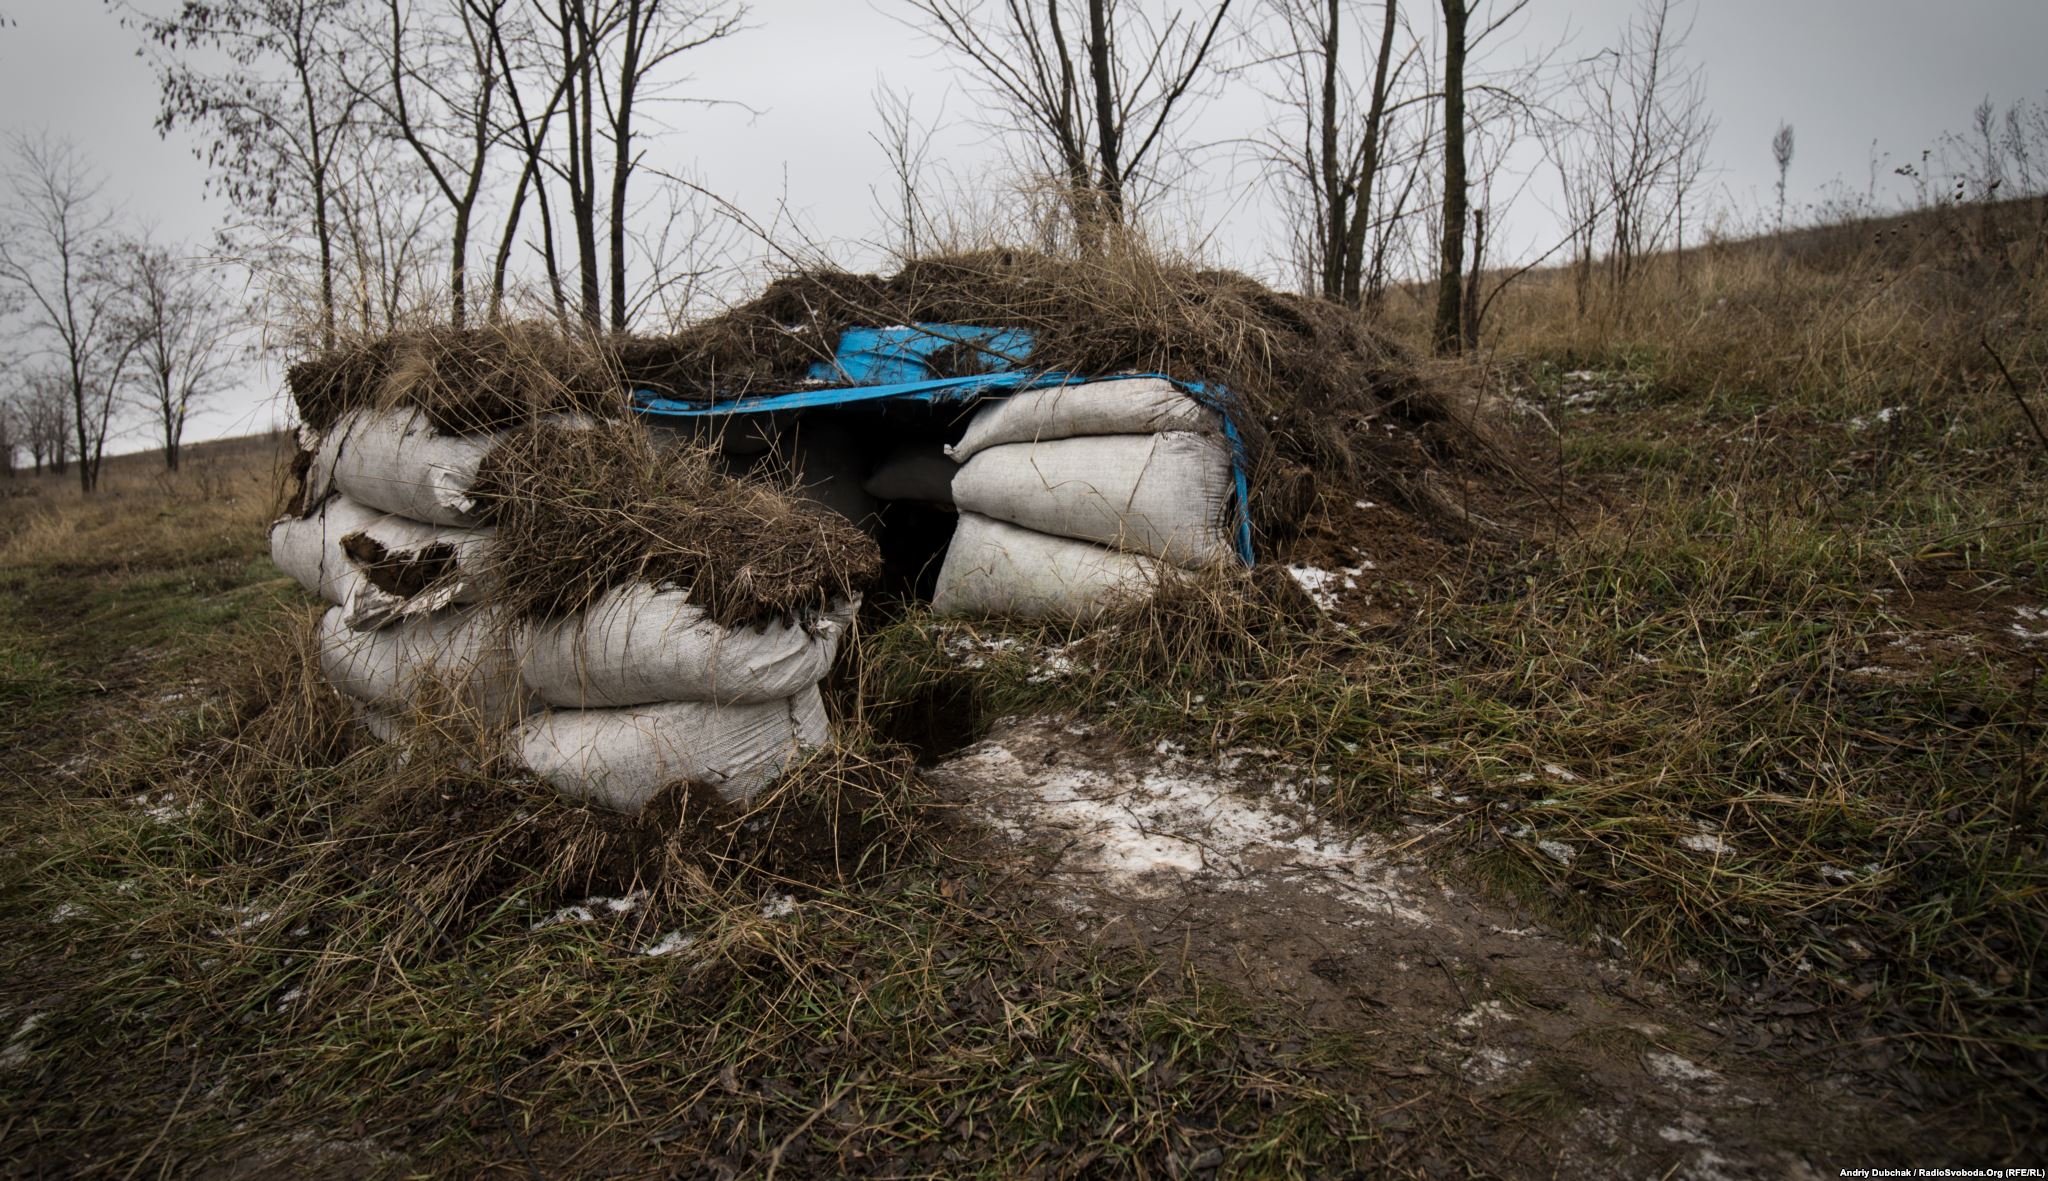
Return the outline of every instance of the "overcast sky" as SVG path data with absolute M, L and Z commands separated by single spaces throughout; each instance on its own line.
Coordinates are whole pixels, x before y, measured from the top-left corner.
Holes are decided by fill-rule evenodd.
M 1705 69 L 1709 107 L 1720 125 L 1711 151 L 1719 202 L 1744 217 L 1766 202 L 1775 177 L 1768 142 L 1781 119 L 1796 126 L 1798 147 L 1790 181 L 1794 202 L 1812 200 L 1834 179 L 1862 191 L 1874 152 L 1888 154 L 1882 173 L 1965 124 L 1974 105 L 1986 96 L 2000 104 L 2048 96 L 2042 53 L 2048 45 L 2048 0 L 1700 0 L 1686 53 Z M 984 177 L 995 150 L 973 123 L 973 104 L 942 57 L 892 17 L 902 6 L 886 0 L 753 0 L 750 31 L 696 54 L 689 93 L 735 100 L 747 107 L 671 108 L 651 153 L 661 167 L 688 173 L 765 222 L 781 203 L 849 265 L 874 259 L 860 244 L 878 234 L 872 187 L 886 184 L 883 155 L 868 136 L 876 124 L 870 97 L 879 79 L 913 94 L 927 120 L 945 112 L 937 153 L 963 178 Z M 156 136 L 156 85 L 132 30 L 123 28 L 102 0 L 0 0 L 0 101 L 8 132 L 53 132 L 78 142 L 107 175 L 110 197 L 169 239 L 204 240 L 225 211 L 203 195 L 204 172 L 186 139 Z M 1588 55 L 1614 39 L 1637 0 L 1532 0 L 1508 55 L 1563 42 L 1567 56 Z M 1214 245 L 1221 263 L 1275 276 L 1270 227 L 1235 199 L 1247 186 L 1221 151 L 1206 170 L 1199 216 L 1225 225 Z M 273 367 L 195 422 L 193 438 L 263 429 L 276 411 Z M 1218 143 L 1257 131 L 1267 108 L 1248 83 L 1236 82 L 1206 104 L 1189 134 Z M 1518 215 L 1526 229 L 1541 210 Z

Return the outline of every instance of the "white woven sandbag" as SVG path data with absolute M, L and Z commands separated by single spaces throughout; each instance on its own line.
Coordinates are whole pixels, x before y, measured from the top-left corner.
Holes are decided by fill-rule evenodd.
M 703 701 L 727 704 L 785 699 L 821 680 L 830 669 L 851 614 L 816 619 L 804 625 L 772 623 L 760 628 L 722 628 L 688 600 L 687 593 L 636 582 L 608 590 L 588 607 L 565 618 L 526 626 L 515 643 L 523 681 L 547 704 L 579 708 L 621 706 L 670 701 Z
M 1234 553 L 1226 525 L 1234 486 L 1227 443 L 1218 437 L 1178 431 L 1152 435 L 1105 435 L 993 446 L 974 456 L 953 479 L 953 492 L 958 509 L 993 517 L 1043 533 L 1089 541 L 1191 567 L 1225 561 Z
M 519 763 L 566 796 L 622 812 L 636 812 L 664 785 L 682 780 L 708 784 L 730 802 L 743 803 L 793 761 L 803 747 L 825 744 L 831 735 L 818 690 L 812 686 L 785 700 L 738 705 L 680 702 L 611 709 L 549 710 L 531 716 L 510 734 L 510 752 Z
M 455 610 L 429 616 L 401 620 L 379 631 L 353 630 L 342 607 L 323 616 L 319 631 L 320 665 L 324 680 L 347 696 L 387 710 L 404 710 L 424 693 L 437 688 L 449 690 L 455 703 L 476 710 L 487 724 L 506 723 L 529 711 L 530 699 L 519 680 L 503 622 L 488 610 Z
M 877 466 L 862 484 L 862 489 L 869 495 L 883 501 L 912 501 L 950 509 L 955 506 L 951 486 L 958 467 L 946 455 L 942 448 L 934 444 L 912 444 L 897 448 Z
M 398 602 L 402 614 L 425 614 L 449 605 L 481 602 L 493 588 L 486 572 L 489 549 L 495 530 L 430 524 L 394 515 L 380 515 L 377 520 L 345 532 L 339 540 L 346 559 L 370 581 L 387 583 L 403 569 L 426 563 L 442 572 L 428 588 Z M 364 564 L 366 557 L 383 569 L 380 573 Z
M 963 464 L 985 449 L 1004 444 L 1103 435 L 1150 434 L 1171 431 L 1221 433 L 1222 415 L 1196 401 L 1170 382 L 1155 378 L 1125 378 L 1026 391 L 979 408 L 962 439 L 945 450 L 956 462 Z
M 1089 621 L 1117 604 L 1150 595 L 1162 573 L 1159 563 L 1145 556 L 1114 551 L 1091 543 L 1046 535 L 963 510 L 939 574 L 931 607 L 939 615 L 976 617 L 1003 616 L 1034 620 Z
M 424 412 L 414 409 L 373 410 L 357 409 L 340 418 L 324 439 L 314 468 L 331 467 L 333 484 L 348 496 L 364 504 L 419 521 L 464 527 L 477 523 L 477 506 L 470 494 L 480 462 L 499 436 L 495 434 L 450 435 L 437 432 Z
M 309 591 L 332 604 L 345 604 L 362 579 L 341 549 L 340 540 L 349 533 L 369 526 L 384 518 L 386 514 L 345 497 L 331 497 L 321 504 L 314 514 L 305 518 L 287 517 L 274 522 L 270 530 L 270 546 L 273 563 Z

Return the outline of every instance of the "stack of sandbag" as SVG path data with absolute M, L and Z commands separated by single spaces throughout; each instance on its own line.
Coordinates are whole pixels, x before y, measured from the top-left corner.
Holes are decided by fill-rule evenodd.
M 1234 561 L 1232 456 L 1221 415 L 1163 379 L 1128 378 L 1033 390 L 985 405 L 975 414 L 961 440 L 946 451 L 959 466 L 950 490 L 961 517 L 940 573 L 932 606 L 939 613 L 1085 621 L 1124 599 L 1148 594 L 1168 572 Z
M 754 794 L 806 747 L 830 738 L 817 683 L 829 672 L 852 608 L 752 628 L 721 626 L 676 591 L 640 581 L 612 587 L 580 609 L 548 619 L 517 617 L 493 603 L 494 530 L 488 503 L 476 494 L 478 472 L 502 433 L 448 434 L 436 430 L 421 411 L 399 409 L 349 411 L 317 440 L 300 503 L 307 511 L 272 525 L 272 553 L 277 566 L 332 604 L 319 629 L 323 677 L 360 707 L 365 724 L 384 739 L 402 736 L 410 718 L 461 715 L 500 735 L 511 760 L 566 795 L 623 811 L 635 811 L 664 784 L 680 780 L 705 783 L 737 803 Z
M 633 582 L 607 591 L 594 602 L 560 619 L 527 622 L 516 628 L 513 649 L 521 680 L 540 709 L 511 732 L 508 747 L 514 759 L 565 794 L 626 812 L 636 810 L 663 784 L 682 779 L 711 785 L 731 802 L 745 801 L 783 769 L 802 747 L 823 745 L 830 735 L 818 684 L 830 670 L 855 606 L 851 604 L 799 622 L 773 622 L 753 628 L 722 626 L 689 601 L 685 592 Z

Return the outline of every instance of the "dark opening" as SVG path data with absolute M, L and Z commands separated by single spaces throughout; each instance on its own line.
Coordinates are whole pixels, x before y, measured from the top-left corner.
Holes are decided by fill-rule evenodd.
M 728 470 L 736 475 L 788 474 L 805 496 L 849 518 L 876 538 L 884 561 L 882 580 L 868 599 L 872 605 L 890 613 L 907 601 L 929 601 L 958 519 L 951 500 L 950 479 L 956 468 L 943 449 L 963 436 L 971 411 L 959 405 L 938 405 L 904 399 L 710 418 L 654 420 L 657 429 L 714 441 Z

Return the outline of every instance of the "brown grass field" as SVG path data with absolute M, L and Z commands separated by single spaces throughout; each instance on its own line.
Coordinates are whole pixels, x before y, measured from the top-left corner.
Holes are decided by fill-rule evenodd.
M 1497 303 L 1483 357 L 1445 369 L 1544 461 L 1548 520 L 1505 541 L 1389 529 L 1348 499 L 1314 506 L 1299 556 L 1374 560 L 1324 619 L 1219 591 L 1163 602 L 1106 637 L 943 623 L 917 611 L 869 625 L 836 693 L 843 741 L 777 790 L 763 828 L 715 811 L 605 822 L 428 744 L 399 755 L 367 739 L 305 668 L 314 603 L 269 565 L 263 542 L 286 456 L 270 437 L 205 445 L 175 478 L 142 455 L 109 462 L 105 491 L 87 500 L 54 476 L 0 484 L 0 1173 L 11 1176 L 1146 1176 L 1828 1177 L 1847 1167 L 2039 1165 L 2047 1104 L 2048 448 L 2048 268 L 2038 205 L 1953 210 L 1657 258 L 1622 296 L 1561 271 L 1528 276 Z M 1361 835 L 1426 887 L 1434 928 L 1343 927 L 1326 897 L 1268 894 L 1259 906 L 1194 891 L 1136 910 L 967 820 L 943 754 L 1043 714 L 1087 722 L 1091 743 L 1041 751 L 1100 771 L 1229 749 L 1296 766 L 1319 822 Z M 561 907 L 647 890 L 631 907 L 551 924 Z M 1419 339 L 1418 310 L 1398 293 L 1384 323 Z M 688 955 L 641 955 L 669 933 L 688 933 Z

